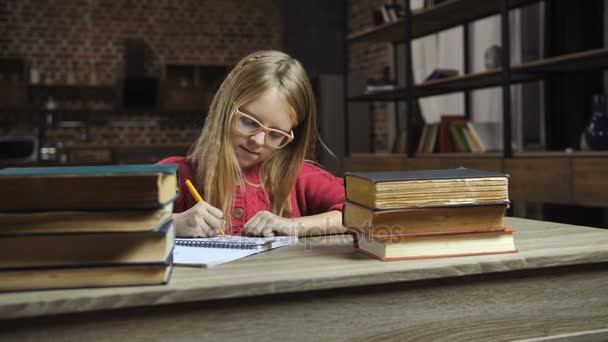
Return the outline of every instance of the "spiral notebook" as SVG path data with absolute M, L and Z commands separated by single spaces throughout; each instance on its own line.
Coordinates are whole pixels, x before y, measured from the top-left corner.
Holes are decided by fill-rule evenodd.
M 173 264 L 179 266 L 204 267 L 211 267 L 232 261 L 272 249 L 297 243 L 298 238 L 294 236 L 256 237 L 228 236 L 220 236 L 211 238 L 179 238 L 175 239 L 175 246 L 173 256 Z

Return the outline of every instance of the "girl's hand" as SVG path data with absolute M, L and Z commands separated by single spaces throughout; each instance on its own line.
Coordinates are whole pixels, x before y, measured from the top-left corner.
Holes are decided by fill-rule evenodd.
M 299 228 L 296 220 L 282 217 L 274 214 L 268 211 L 260 211 L 244 225 L 243 235 L 250 236 L 258 236 L 269 237 L 277 235 L 298 235 Z
M 198 203 L 191 208 L 181 213 L 175 213 L 173 216 L 176 228 L 176 237 L 210 237 L 217 236 L 220 231 L 224 227 L 225 223 L 223 219 L 223 212 L 219 209 L 203 201 Z

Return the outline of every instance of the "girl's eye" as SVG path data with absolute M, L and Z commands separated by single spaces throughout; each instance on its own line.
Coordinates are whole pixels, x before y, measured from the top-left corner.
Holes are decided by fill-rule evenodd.
M 284 136 L 282 133 L 280 133 L 275 131 L 271 131 L 268 133 L 269 137 L 270 138 L 275 140 L 279 140 L 285 137 Z
M 242 123 L 248 126 L 256 127 L 259 125 L 255 121 L 249 118 L 243 117 L 241 117 L 241 119 Z

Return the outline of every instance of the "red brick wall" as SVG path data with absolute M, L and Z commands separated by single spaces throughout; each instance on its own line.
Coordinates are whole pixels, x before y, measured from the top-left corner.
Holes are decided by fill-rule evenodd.
M 230 0 L 171 0 L 159 1 L 113 0 L 4 0 L 0 4 L 0 57 L 20 57 L 39 70 L 45 80 L 49 75 L 54 82 L 64 81 L 68 72 L 73 72 L 78 80 L 85 81 L 91 70 L 95 70 L 100 84 L 112 84 L 124 77 L 124 40 L 129 39 L 143 40 L 148 48 L 146 55 L 149 75 L 162 76 L 163 64 L 210 64 L 229 65 L 234 64 L 244 55 L 255 50 L 269 48 L 281 48 L 280 0 L 252 0 L 248 1 Z
M 388 43 L 372 44 L 367 43 L 357 43 L 349 45 L 349 72 L 365 75 L 369 79 L 383 79 L 383 68 L 388 65 L 392 57 L 392 53 Z M 349 0 L 350 12 L 350 16 L 348 19 L 350 33 L 374 26 L 373 17 L 373 11 L 387 2 L 384 0 Z M 371 107 L 374 114 L 375 131 L 374 136 L 375 151 L 385 151 L 389 150 L 392 142 L 388 141 L 388 114 L 386 102 L 374 102 Z
M 150 0 L 1 0 L 0 5 L 0 57 L 18 57 L 40 72 L 42 83 L 66 84 L 68 72 L 73 75 L 77 84 L 87 84 L 93 70 L 98 84 L 116 86 L 124 77 L 124 42 L 128 39 L 142 40 L 146 46 L 146 75 L 163 78 L 164 64 L 233 65 L 248 53 L 261 49 L 280 49 L 282 36 L 280 0 Z M 53 116 L 54 124 L 46 133 L 49 145 L 76 146 L 114 146 L 184 144 L 192 143 L 199 133 L 202 118 L 200 114 L 176 114 L 154 111 L 134 113 L 113 111 L 105 114 L 71 114 L 57 113 Z M 0 135 L 37 135 L 45 114 L 43 110 L 21 112 L 3 110 L 0 114 Z M 62 127 L 61 121 L 82 122 L 85 127 Z

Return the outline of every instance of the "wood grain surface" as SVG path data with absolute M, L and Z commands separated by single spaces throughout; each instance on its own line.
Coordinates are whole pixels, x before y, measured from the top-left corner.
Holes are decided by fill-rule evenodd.
M 510 159 L 505 160 L 505 173 L 510 174 L 509 187 L 509 191 L 511 199 L 516 200 L 539 201 L 541 202 L 550 197 L 552 203 L 570 203 L 573 201 L 572 196 L 572 182 L 571 159 L 567 158 L 542 158 L 538 159 L 526 158 Z
M 176 267 L 170 285 L 164 286 L 123 287 L 95 289 L 58 290 L 8 293 L 0 294 L 0 319 L 6 319 L 142 306 L 212 300 L 352 287 L 442 278 L 580 264 L 608 262 L 608 230 L 513 218 L 506 218 L 506 223 L 516 229 L 515 243 L 520 253 L 513 254 L 418 260 L 399 262 L 379 262 L 353 250 L 351 237 L 347 235 L 302 239 L 299 245 L 282 248 L 209 269 Z
M 136 340 L 140 341 L 195 340 L 239 341 L 252 339 L 302 341 L 506 341 L 526 339 L 532 341 L 603 341 L 608 339 L 608 230 L 512 218 L 507 218 L 507 223 L 517 229 L 515 240 L 519 253 L 515 254 L 391 262 L 380 262 L 353 251 L 351 240 L 346 235 L 302 240 L 300 244 L 268 252 L 210 269 L 177 268 L 169 286 L 135 287 L 6 293 L 0 295 L 0 341 L 99 341 Z
M 574 200 L 579 203 L 589 205 L 606 206 L 606 195 L 608 192 L 608 163 L 602 158 L 578 158 L 573 160 L 573 191 Z

